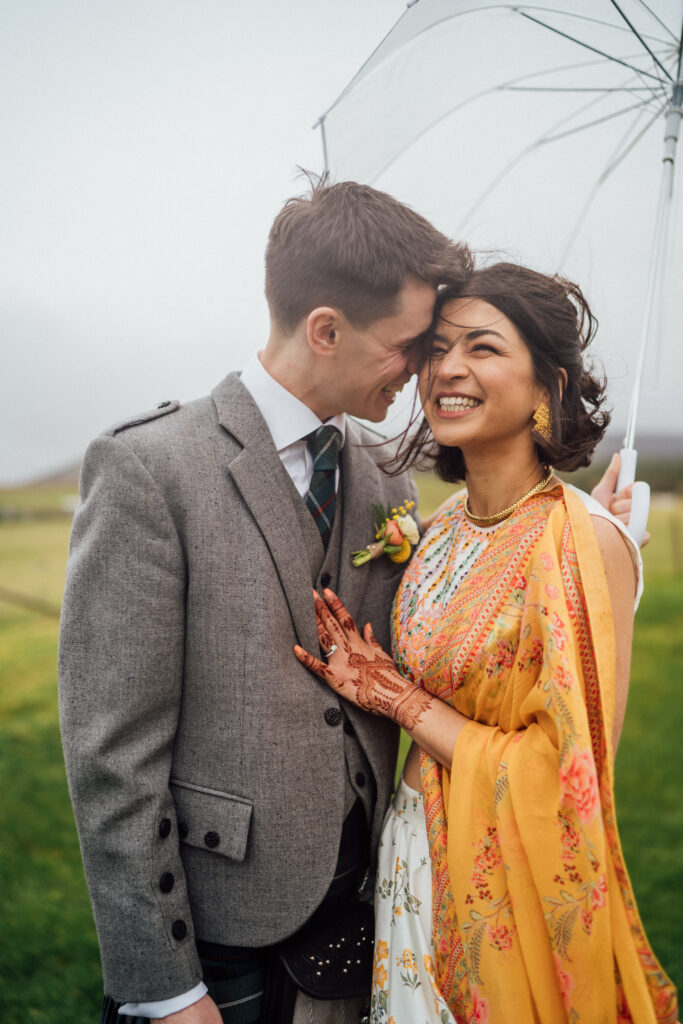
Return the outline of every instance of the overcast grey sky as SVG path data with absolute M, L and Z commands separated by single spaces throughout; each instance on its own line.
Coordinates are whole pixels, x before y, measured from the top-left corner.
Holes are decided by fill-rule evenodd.
M 263 287 L 263 253 L 269 225 L 284 199 L 302 189 L 295 177 L 297 163 L 318 171 L 322 165 L 320 138 L 311 128 L 405 7 L 401 0 L 296 0 L 292 3 L 221 0 L 0 0 L 0 193 L 2 197 L 0 265 L 0 485 L 29 479 L 77 460 L 88 440 L 110 423 L 169 398 L 189 399 L 204 393 L 263 344 L 268 331 Z M 663 428 L 673 413 L 656 400 L 649 415 L 655 428 Z M 454 229 L 431 207 L 422 209 L 446 232 Z M 398 177 L 396 194 L 421 206 L 419 193 L 403 195 Z

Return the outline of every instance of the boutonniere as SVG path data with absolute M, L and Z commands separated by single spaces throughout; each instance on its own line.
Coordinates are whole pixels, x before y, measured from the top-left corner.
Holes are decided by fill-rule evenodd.
M 415 501 L 407 501 L 398 508 L 386 507 L 372 504 L 375 526 L 375 540 L 362 550 L 351 553 L 353 565 L 357 567 L 386 553 L 393 562 L 400 563 L 407 561 L 410 556 L 412 548 L 419 540 L 419 531 L 416 523 L 409 511 L 415 505 Z

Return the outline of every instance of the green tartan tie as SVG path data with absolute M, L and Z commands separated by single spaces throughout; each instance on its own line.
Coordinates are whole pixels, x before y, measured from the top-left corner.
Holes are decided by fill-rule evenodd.
M 308 491 L 305 497 L 305 503 L 316 523 L 325 547 L 329 540 L 336 507 L 336 473 L 339 450 L 342 438 L 341 432 L 335 427 L 322 425 L 306 437 L 307 444 L 313 458 L 313 473 Z

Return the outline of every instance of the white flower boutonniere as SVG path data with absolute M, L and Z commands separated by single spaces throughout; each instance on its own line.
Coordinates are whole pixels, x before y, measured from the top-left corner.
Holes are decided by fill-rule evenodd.
M 411 554 L 412 548 L 419 540 L 419 531 L 416 523 L 409 511 L 416 503 L 412 501 L 407 501 L 398 508 L 385 507 L 378 505 L 372 505 L 375 522 L 375 541 L 362 550 L 351 553 L 354 566 L 358 567 L 386 553 L 393 562 L 400 563 L 407 561 Z

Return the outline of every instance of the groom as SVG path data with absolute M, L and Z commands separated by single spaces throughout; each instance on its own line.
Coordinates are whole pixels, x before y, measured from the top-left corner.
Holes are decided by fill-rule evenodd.
M 354 183 L 316 184 L 309 196 L 288 201 L 272 225 L 266 255 L 266 292 L 272 328 L 263 352 L 219 384 L 210 396 L 181 406 L 173 401 L 106 431 L 89 446 L 82 469 L 80 502 L 73 528 L 60 640 L 61 723 L 68 776 L 100 945 L 105 985 L 105 1019 L 115 1022 L 118 1003 L 126 1014 L 187 1024 L 256 1023 L 270 975 L 268 948 L 301 929 L 314 915 L 331 919 L 353 899 L 375 856 L 382 818 L 391 792 L 397 748 L 396 727 L 344 703 L 310 676 L 292 654 L 295 642 L 310 650 L 317 645 L 312 588 L 333 587 L 358 619 L 375 623 L 378 640 L 388 647 L 389 610 L 402 568 L 386 559 L 354 569 L 349 554 L 374 540 L 372 503 L 396 506 L 416 496 L 409 477 L 385 477 L 375 464 L 387 452 L 344 414 L 380 423 L 411 374 L 417 340 L 430 324 L 437 286 L 461 279 L 469 267 L 469 250 L 450 241 L 416 213 L 385 194 Z
M 101 950 L 107 1024 L 133 1017 L 167 1020 L 171 1024 L 256 1024 L 275 975 L 270 949 L 314 919 L 332 921 L 355 896 L 374 860 L 382 819 L 392 788 L 398 734 L 392 724 L 345 703 L 311 677 L 292 654 L 295 642 L 312 651 L 317 643 L 312 588 L 333 587 L 358 621 L 372 621 L 378 640 L 387 648 L 390 604 L 402 569 L 385 558 L 355 569 L 349 555 L 374 539 L 372 504 L 396 506 L 415 496 L 411 480 L 380 473 L 375 439 L 345 414 L 380 423 L 414 368 L 416 341 L 429 325 L 437 286 L 459 280 L 470 268 L 469 250 L 451 242 L 412 210 L 374 189 L 347 182 L 315 185 L 309 196 L 288 201 L 272 225 L 266 256 L 266 291 L 272 328 L 264 350 L 219 384 L 210 396 L 182 406 L 173 401 L 106 431 L 88 448 L 81 476 L 81 502 L 74 521 L 60 640 L 61 723 L 68 776 Z M 293 1019 L 337 1020 L 333 1006 L 301 999 Z

